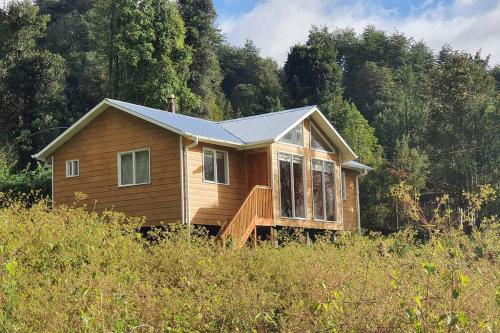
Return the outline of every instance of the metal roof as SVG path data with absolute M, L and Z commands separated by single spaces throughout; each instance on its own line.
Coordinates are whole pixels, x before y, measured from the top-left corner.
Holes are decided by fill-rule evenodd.
M 310 111 L 316 106 L 310 106 L 270 113 L 224 121 L 216 122 L 160 110 L 116 100 L 108 99 L 113 103 L 170 126 L 184 133 L 196 136 L 201 136 L 218 140 L 232 142 L 236 144 L 251 144 L 259 142 L 272 141 Z
M 264 114 L 249 117 L 241 118 L 219 122 L 220 127 L 221 126 L 248 144 L 260 142 L 272 141 L 306 115 L 316 108 L 315 106 L 307 106 L 299 108 Z
M 112 99 L 107 99 L 113 103 L 140 114 L 145 117 L 155 120 L 176 129 L 184 134 L 199 136 L 210 138 L 217 140 L 231 142 L 237 144 L 241 144 L 246 143 L 215 122 L 175 113 L 168 112 L 160 110 Z
M 152 123 L 181 135 L 191 138 L 195 137 L 202 141 L 243 149 L 260 144 L 276 142 L 291 129 L 309 116 L 313 119 L 339 149 L 346 161 L 357 157 L 351 149 L 316 106 L 309 106 L 226 121 L 216 122 L 160 110 L 112 99 L 105 99 L 86 114 L 37 154 L 32 156 L 38 159 L 45 160 L 58 148 L 110 106 Z
M 352 169 L 364 171 L 370 171 L 374 169 L 368 166 L 352 160 L 344 163 L 342 163 L 342 167 Z

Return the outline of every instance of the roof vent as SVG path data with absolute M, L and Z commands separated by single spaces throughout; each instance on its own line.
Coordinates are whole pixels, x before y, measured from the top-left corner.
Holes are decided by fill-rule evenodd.
M 175 113 L 175 96 L 172 94 L 167 97 L 166 111 L 170 112 Z

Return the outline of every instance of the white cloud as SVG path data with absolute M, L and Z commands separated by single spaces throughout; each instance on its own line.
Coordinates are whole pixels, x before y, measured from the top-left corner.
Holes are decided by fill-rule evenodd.
M 305 41 L 312 25 L 323 25 L 333 28 L 343 28 L 350 27 L 360 32 L 370 23 L 378 28 L 390 32 L 399 31 L 416 40 L 423 40 L 436 52 L 445 44 L 450 44 L 453 48 L 473 53 L 481 49 L 483 56 L 491 55 L 490 64 L 500 64 L 500 1 L 475 2 L 471 0 L 458 0 L 448 5 L 439 2 L 435 5 L 428 1 L 418 8 L 413 8 L 407 16 L 402 17 L 394 10 L 384 9 L 371 2 L 357 0 L 347 4 L 339 1 L 317 0 L 266 0 L 256 5 L 251 11 L 239 16 L 223 18 L 220 23 L 222 30 L 231 42 L 241 46 L 247 38 L 253 40 L 262 51 L 263 55 L 271 57 L 283 65 L 290 46 Z

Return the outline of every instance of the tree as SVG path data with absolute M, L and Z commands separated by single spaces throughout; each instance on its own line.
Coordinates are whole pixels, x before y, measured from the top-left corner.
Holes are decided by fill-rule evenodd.
M 388 157 L 393 159 L 397 148 L 397 140 L 404 136 L 406 137 L 410 146 L 415 147 L 419 146 L 425 149 L 427 141 L 427 129 L 430 102 L 428 98 L 428 77 L 420 75 L 412 70 L 412 66 L 405 66 L 393 72 L 394 80 L 391 91 L 387 92 L 385 97 L 385 102 L 379 101 L 375 101 L 374 106 L 382 107 L 376 114 L 373 124 Z
M 417 148 L 410 148 L 410 140 L 408 135 L 403 135 L 402 138 L 396 141 L 395 158 L 393 163 L 393 167 L 395 170 L 400 181 L 404 181 L 417 191 L 421 191 L 426 185 L 426 178 L 429 173 L 429 166 L 428 156 Z
M 260 56 L 260 51 L 251 41 L 247 41 L 243 47 L 237 47 L 226 45 L 221 46 L 218 51 L 220 63 L 224 76 L 222 83 L 222 88 L 231 106 L 227 107 L 225 117 L 232 118 L 243 116 L 250 116 L 258 114 L 276 111 L 281 109 L 282 89 L 276 62 L 270 59 L 265 59 Z
M 214 119 L 222 119 L 225 101 L 221 86 L 223 77 L 216 51 L 217 46 L 221 43 L 221 37 L 220 33 L 215 26 L 216 12 L 211 0 L 180 0 L 178 3 L 183 20 L 186 27 L 186 45 L 190 46 L 193 52 L 192 56 L 193 60 L 189 67 L 190 75 L 188 85 L 191 90 L 201 98 L 200 108 L 192 113 L 205 118 Z
M 489 183 L 495 183 L 498 187 L 500 155 L 500 141 L 497 136 L 500 131 L 500 110 L 495 89 L 495 80 L 487 70 L 487 59 L 482 59 L 479 53 L 474 56 L 464 53 L 453 51 L 445 46 L 438 55 L 437 68 L 433 71 L 432 92 L 432 101 L 430 113 L 429 140 L 431 162 L 434 166 L 433 173 L 433 178 L 438 179 L 447 186 L 450 193 L 455 200 L 461 200 L 461 191 L 472 192 L 479 185 Z
M 37 42 L 46 35 L 48 16 L 39 14 L 38 8 L 29 1 L 16 1 L 11 3 L 4 9 L 0 9 L 0 126 L 2 130 L 0 134 L 0 140 L 4 146 L 11 146 L 17 160 L 17 168 L 22 170 L 31 160 L 30 155 L 48 143 L 57 133 L 57 128 L 65 111 L 65 101 L 63 93 L 65 73 L 65 63 L 61 57 L 50 52 L 39 49 Z
M 342 70 L 336 61 L 337 53 L 335 43 L 332 36 L 327 28 L 312 27 L 306 44 L 299 44 L 292 47 L 288 56 L 283 70 L 284 74 L 284 85 L 287 91 L 288 96 L 288 106 L 293 107 L 317 104 L 322 111 L 328 113 L 341 104 L 343 91 L 342 82 Z
M 345 102 L 334 113 L 329 116 L 332 120 L 332 124 L 337 128 L 338 128 L 341 135 L 358 156 L 358 160 L 362 163 L 366 163 L 372 167 L 379 167 L 382 163 L 382 147 L 378 144 L 378 139 L 375 134 L 375 130 L 369 125 L 367 120 L 363 117 L 354 104 Z
M 292 47 L 284 67 L 284 84 L 286 88 L 289 106 L 293 107 L 313 104 L 317 104 L 320 109 L 337 129 L 359 156 L 361 161 L 374 166 L 379 165 L 382 151 L 375 134 L 374 130 L 360 113 L 354 104 L 344 101 L 342 97 L 343 93 L 342 81 L 343 77 L 342 68 L 337 62 L 337 44 L 335 40 L 335 34 L 329 32 L 327 28 L 313 27 L 305 44 Z
M 89 26 L 85 19 L 95 3 L 91 0 L 76 0 L 72 1 L 50 0 L 37 0 L 37 4 L 40 8 L 40 12 L 45 15 L 50 15 L 46 36 L 39 42 L 42 48 L 61 55 L 67 64 L 67 72 L 65 88 L 65 94 L 67 102 L 67 112 L 63 120 L 64 126 L 69 126 L 103 99 L 106 95 L 102 88 L 105 77 L 100 67 L 93 61 L 91 40 L 89 34 Z
M 192 113 L 199 108 L 199 99 L 187 86 L 191 56 L 190 48 L 185 45 L 185 27 L 176 4 L 168 1 L 158 0 L 147 0 L 138 2 L 133 0 L 96 0 L 95 6 L 90 12 L 89 17 L 91 38 L 95 52 L 93 59 L 98 67 L 103 69 L 105 74 L 104 91 L 108 97 L 120 99 L 161 109 L 165 108 L 166 97 L 173 93 L 178 98 L 180 112 L 187 114 Z

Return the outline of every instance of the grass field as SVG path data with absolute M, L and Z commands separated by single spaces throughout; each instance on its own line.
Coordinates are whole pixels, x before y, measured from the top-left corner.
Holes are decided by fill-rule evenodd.
M 335 244 L 325 238 L 309 246 L 294 236 L 283 239 L 280 248 L 263 241 L 258 247 L 240 250 L 224 249 L 212 239 L 198 233 L 190 236 L 185 227 L 159 231 L 147 240 L 134 230 L 140 221 L 115 213 L 100 215 L 87 212 L 80 207 L 64 207 L 50 210 L 44 201 L 28 208 L 16 201 L 0 209 L 0 331 L 15 332 L 291 332 L 499 332 L 500 293 L 498 256 L 500 251 L 498 224 L 494 223 L 483 230 L 467 236 L 456 231 L 434 237 L 425 243 L 415 240 L 413 231 L 405 231 L 391 236 L 346 234 L 338 236 Z

